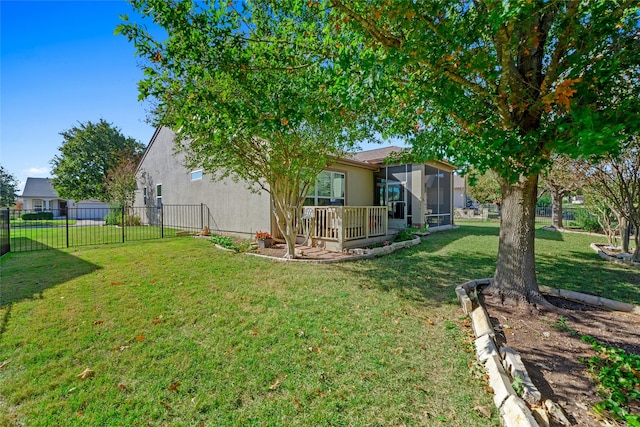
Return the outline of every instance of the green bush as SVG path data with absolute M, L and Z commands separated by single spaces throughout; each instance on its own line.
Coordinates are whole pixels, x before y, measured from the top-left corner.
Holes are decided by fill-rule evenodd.
M 112 210 L 104 217 L 105 225 L 113 225 L 122 226 L 122 212 L 117 210 Z M 139 216 L 131 215 L 125 215 L 125 226 L 137 226 L 141 225 L 141 220 Z
M 591 213 L 586 209 L 575 209 L 575 220 L 580 228 L 586 231 L 591 232 L 603 232 L 599 223 L 598 224 L 597 216 Z
M 419 231 L 417 227 L 407 227 L 402 230 L 395 236 L 394 241 L 396 242 L 400 242 L 409 240 L 413 240 L 415 237 L 415 233 Z
M 536 204 L 536 206 L 541 207 L 547 207 L 552 205 L 552 201 L 550 196 L 546 194 L 539 198 Z
M 53 213 L 51 212 L 38 212 L 36 213 L 26 213 L 21 216 L 22 220 L 53 220 Z
M 212 234 L 211 236 L 211 240 L 213 243 L 218 245 L 224 248 L 231 249 L 238 252 L 238 248 L 235 246 L 231 237 L 224 236 L 216 234 Z

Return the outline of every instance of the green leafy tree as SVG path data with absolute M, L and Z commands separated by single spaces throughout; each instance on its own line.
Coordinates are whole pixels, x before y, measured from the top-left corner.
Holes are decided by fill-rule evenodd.
M 638 76 L 640 50 L 638 32 L 638 1 L 595 1 L 563 0 L 503 1 L 435 0 L 427 2 L 374 0 L 329 0 L 327 39 L 329 44 L 340 46 L 341 58 L 333 63 L 342 70 L 338 76 L 350 90 L 350 99 L 365 99 L 368 93 L 375 94 L 375 117 L 386 135 L 403 136 L 413 145 L 413 152 L 424 157 L 444 156 L 459 166 L 473 165 L 481 172 L 491 169 L 498 175 L 503 203 L 497 264 L 493 283 L 489 290 L 504 301 L 532 303 L 549 306 L 539 292 L 535 270 L 534 242 L 535 212 L 539 173 L 546 168 L 553 153 L 584 157 L 619 151 L 621 141 L 638 126 Z
M 97 122 L 86 121 L 60 133 L 64 140 L 59 149 L 60 154 L 55 156 L 51 162 L 53 175 L 52 184 L 61 198 L 77 200 L 96 199 L 105 201 L 109 199 L 106 182 L 108 170 L 116 167 L 123 157 L 134 159 L 143 152 L 144 146 L 133 138 L 124 136 L 118 128 L 102 119 Z
M 122 153 L 118 158 L 117 164 L 112 168 L 107 171 L 106 184 L 108 201 L 119 207 L 132 208 L 135 198 L 137 165 L 139 160 L 137 156 L 132 158 L 126 153 Z
M 634 235 L 635 249 L 633 257 L 634 261 L 640 261 L 640 211 L 640 137 L 630 137 L 624 146 L 624 150 L 618 155 L 607 154 L 602 161 L 593 167 L 589 175 L 591 189 L 608 201 L 610 207 L 617 215 L 624 250 L 629 251 L 630 225 L 636 230 Z
M 272 9 L 269 3 L 247 2 L 229 3 L 152 0 L 135 0 L 131 4 L 144 16 L 166 31 L 166 37 L 152 37 L 144 26 L 129 22 L 126 16 L 116 31 L 125 35 L 136 47 L 138 56 L 146 59 L 145 78 L 139 84 L 141 98 L 152 98 L 158 103 L 154 114 L 157 124 L 172 128 L 177 134 L 177 149 L 186 153 L 186 167 L 202 168 L 216 180 L 228 177 L 245 182 L 251 190 L 269 192 L 276 224 L 287 244 L 286 258 L 295 258 L 296 223 L 306 195 L 320 172 L 354 146 L 355 142 L 367 138 L 372 129 L 359 125 L 358 115 L 350 113 L 329 93 L 334 71 L 323 62 L 326 57 L 318 29 L 316 10 L 288 9 Z M 299 27 L 301 18 L 311 23 L 303 30 Z
M 473 169 L 467 181 L 469 185 L 467 189 L 467 193 L 472 199 L 481 204 L 501 204 L 501 199 L 500 186 L 497 174 L 490 170 L 479 176 Z
M 586 184 L 586 174 L 589 165 L 587 161 L 579 159 L 573 159 L 567 156 L 554 155 L 552 158 L 552 164 L 542 173 L 542 182 L 551 196 L 552 206 L 552 226 L 558 229 L 563 229 L 563 198 L 575 192 Z
M 0 166 L 0 207 L 9 207 L 13 206 L 16 202 L 17 196 L 17 188 L 18 184 L 17 180 L 14 175 L 5 170 L 4 167 Z

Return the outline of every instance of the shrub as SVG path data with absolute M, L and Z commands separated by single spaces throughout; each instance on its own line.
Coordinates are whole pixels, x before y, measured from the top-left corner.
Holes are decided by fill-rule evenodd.
M 216 234 L 212 234 L 211 236 L 211 240 L 213 243 L 218 245 L 224 248 L 231 249 L 235 251 L 238 251 L 238 249 L 234 244 L 232 240 L 233 239 L 229 237 Z
M 110 210 L 106 216 L 104 217 L 105 225 L 119 225 L 121 224 L 122 216 L 121 211 L 115 210 Z
M 596 215 L 594 215 L 586 209 L 575 209 L 575 221 L 578 223 L 579 227 L 586 231 L 593 232 L 602 232 L 602 229 L 599 223 Z
M 122 215 L 121 211 L 116 210 L 112 210 L 104 217 L 105 225 L 113 225 L 122 226 Z M 133 215 L 125 215 L 125 226 L 137 226 L 141 225 L 141 220 L 139 216 Z
M 417 227 L 407 227 L 399 232 L 395 237 L 394 240 L 396 242 L 400 242 L 409 240 L 413 240 L 415 237 L 415 233 L 419 231 Z
M 53 213 L 51 212 L 38 212 L 36 213 L 26 213 L 21 216 L 22 220 L 53 220 Z

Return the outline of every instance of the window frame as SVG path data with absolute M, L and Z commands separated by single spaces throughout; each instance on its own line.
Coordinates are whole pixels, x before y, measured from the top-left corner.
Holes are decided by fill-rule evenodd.
M 325 170 L 320 172 L 316 178 L 314 185 L 305 198 L 304 206 L 324 206 L 335 205 L 337 203 L 342 206 L 346 206 L 346 185 L 347 173 L 342 171 L 332 170 Z M 319 195 L 319 189 L 320 191 L 319 183 L 321 174 L 329 174 L 329 195 Z M 335 190 L 334 181 L 337 176 L 342 176 L 342 184 L 340 190 L 342 194 L 341 196 L 337 196 Z
M 162 183 L 158 183 L 160 184 L 156 184 L 156 207 L 161 207 L 162 205 Z
M 196 169 L 191 171 L 190 176 L 192 182 L 197 181 L 201 181 L 203 178 L 203 169 Z M 194 174 L 196 174 L 195 178 L 194 175 Z

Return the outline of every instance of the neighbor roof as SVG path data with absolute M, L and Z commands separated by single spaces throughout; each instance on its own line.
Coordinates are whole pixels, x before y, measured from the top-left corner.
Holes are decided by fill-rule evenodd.
M 369 150 L 356 153 L 353 156 L 354 159 L 363 162 L 373 164 L 381 164 L 388 157 L 393 153 L 401 152 L 403 150 L 401 147 L 393 146 Z
M 54 188 L 52 187 L 50 178 L 36 178 L 28 177 L 26 181 L 25 187 L 23 192 L 22 197 L 31 197 L 54 198 L 58 198 L 58 195 Z

